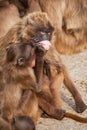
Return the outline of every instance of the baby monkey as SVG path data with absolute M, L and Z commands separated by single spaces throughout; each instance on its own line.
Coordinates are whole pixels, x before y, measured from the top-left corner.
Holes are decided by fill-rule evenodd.
M 35 48 L 31 47 L 29 44 L 25 43 L 18 43 L 16 44 L 10 44 L 6 49 L 6 55 L 4 60 L 3 61 L 3 78 L 2 78 L 4 85 L 4 87 L 2 99 L 2 112 L 1 116 L 6 120 L 9 122 L 11 122 L 14 115 L 14 113 L 19 103 L 19 101 L 23 92 L 23 90 L 30 89 L 36 91 L 37 89 L 37 85 L 35 76 L 34 72 L 32 68 L 34 65 L 35 52 Z

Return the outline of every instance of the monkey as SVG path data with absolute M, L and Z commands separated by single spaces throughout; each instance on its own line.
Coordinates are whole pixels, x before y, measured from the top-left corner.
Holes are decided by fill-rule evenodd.
M 0 1 L 0 38 L 4 36 L 13 25 L 17 23 L 20 19 L 18 10 L 16 6 L 12 4 L 10 4 L 8 0 L 4 0 L 6 1 Z
M 35 126 L 33 121 L 30 117 L 26 116 L 19 116 L 13 117 L 14 113 L 15 110 L 19 102 L 18 100 L 20 99 L 22 92 L 20 91 L 27 89 L 34 89 L 36 92 L 37 87 L 36 80 L 34 74 L 34 73 L 31 67 L 35 64 L 33 63 L 34 57 L 34 48 L 28 44 L 20 43 L 18 44 L 11 44 L 8 46 L 6 48 L 7 54 L 6 52 L 6 57 L 3 62 L 3 71 L 1 68 L 1 75 L 0 79 L 2 79 L 3 84 L 0 84 L 0 85 L 4 85 L 3 95 L 2 109 L 1 114 L 0 127 L 1 128 L 4 130 L 6 130 L 8 127 L 8 130 L 21 130 L 21 129 L 25 130 L 29 129 L 30 130 L 35 130 Z M 9 101 L 11 97 L 12 100 L 10 101 Z M 10 95 L 12 92 L 12 98 L 11 95 Z M 4 64 L 8 64 L 8 66 L 6 65 Z M 5 75 L 7 72 L 7 76 Z M 7 122 L 11 121 L 10 122 L 10 123 Z M 24 49 L 24 53 L 23 51 Z M 15 70 L 14 68 L 15 66 Z M 19 75 L 18 73 L 19 71 Z M 19 85 L 19 89 L 18 87 Z M 14 101 L 14 105 L 13 103 Z M 10 124 L 11 122 L 11 126 Z
M 64 80 L 63 81 L 65 86 L 69 91 L 69 93 L 70 91 L 75 101 L 76 107 L 76 111 L 79 113 L 83 112 L 87 107 L 83 102 L 81 96 L 78 92 L 74 84 L 70 78 L 69 72 L 68 71 L 65 65 L 62 61 L 59 54 L 58 53 L 55 48 L 56 47 L 51 47 L 53 48 L 50 48 L 46 55 L 45 60 L 50 61 L 52 65 L 52 63 L 53 61 L 56 65 L 58 63 L 59 64 L 58 68 L 60 69 L 58 70 L 61 70 L 64 76 Z M 53 74 L 56 70 L 53 66 L 52 71 Z M 62 71 L 61 69 L 62 67 Z M 54 53 L 51 53 L 52 52 Z
M 30 14 L 23 19 L 18 23 L 10 30 L 9 31 L 4 38 L 1 39 L 0 44 L 0 62 L 1 66 L 3 66 L 2 63 L 2 59 L 3 61 L 2 57 L 5 56 L 6 53 L 5 50 L 6 45 L 11 44 L 9 43 L 16 44 L 17 44 L 21 42 L 21 40 L 24 44 L 28 43 L 33 46 L 36 45 L 34 46 L 39 46 L 39 50 L 41 48 L 43 51 L 43 43 L 38 41 L 38 39 L 34 39 L 38 37 L 35 37 L 35 35 L 39 33 L 44 34 L 45 32 L 49 34 L 52 29 L 51 23 L 50 22 L 46 14 L 47 13 L 36 12 L 38 13 L 34 13 Z M 63 68 L 64 78 L 65 76 L 64 81 L 64 83 L 72 94 L 75 100 L 77 111 L 78 112 L 83 112 L 87 107 L 83 101 L 79 93 L 75 87 L 66 69 L 66 66 L 65 68 L 63 64 Z M 57 56 L 58 54 L 57 55 L 54 48 L 53 51 L 52 49 L 50 53 L 48 49 L 47 53 L 48 57 L 49 57 L 51 61 L 52 58 L 50 58 L 52 56 L 49 56 L 50 55 L 52 54 L 53 56 L 54 62 L 57 58 L 58 59 L 60 63 L 61 63 Z M 60 118 L 61 116 L 63 117 L 65 113 L 63 112 L 65 111 L 60 111 L 57 113 L 61 113 L 59 114 Z M 54 90 L 57 91 L 59 91 L 56 88 L 55 86 Z M 53 96 L 57 97 L 57 93 Z M 63 79 L 61 77 L 59 81 Z M 48 43 L 47 41 L 46 43 Z M 48 53 L 50 54 L 48 55 Z M 40 38 L 39 40 L 40 41 Z M 49 101 L 49 98 L 48 99 Z
M 36 38 L 35 40 L 35 34 L 37 34 L 41 32 L 41 33 L 43 32 L 47 32 L 49 34 L 51 30 L 51 33 L 53 29 L 51 24 L 46 14 L 47 13 L 36 12 L 38 13 L 34 13 L 30 14 L 27 16 L 22 20 L 20 20 L 20 22 L 15 25 L 14 26 L 6 35 L 5 37 L 0 40 L 0 64 L 2 67 L 2 57 L 4 57 L 5 53 L 5 49 L 6 45 L 10 44 L 11 43 L 19 43 L 20 41 L 24 41 L 24 43 L 28 43 L 30 40 L 30 44 L 34 46 L 34 44 L 35 42 L 35 46 L 37 46 L 38 39 Z M 83 112 L 86 108 L 86 106 L 83 101 L 80 95 L 79 95 L 77 90 L 76 89 L 74 84 L 70 78 L 69 73 L 68 75 L 66 68 L 65 71 L 65 83 L 69 90 L 73 95 L 73 96 L 75 99 L 77 110 L 77 112 Z M 55 54 L 54 59 L 56 56 L 55 51 L 54 54 L 52 53 L 54 56 Z M 43 44 L 38 43 L 40 46 Z M 75 96 L 78 95 L 77 97 Z M 49 55 L 51 55 L 50 53 Z M 34 43 L 33 42 L 34 40 Z
M 65 80 L 64 78 L 64 83 L 69 90 L 73 96 L 75 100 L 76 106 L 76 111 L 79 112 L 83 112 L 87 107 L 83 102 L 81 97 L 77 90 L 76 89 L 74 84 L 70 78 L 70 77 L 64 64 L 63 65 L 64 72 Z M 47 56 L 51 61 L 52 57 L 51 59 L 52 56 L 54 60 L 55 58 L 55 61 L 58 57 L 58 62 L 62 63 L 61 62 L 63 61 L 59 60 L 60 58 L 60 57 L 55 50 L 54 44 L 52 47 L 54 49 L 50 49 L 46 52 L 48 52 L 47 55 Z M 34 37 L 30 40 L 32 45 L 34 41 L 34 45 L 35 45 L 39 46 L 37 45 L 38 43 L 37 42 L 39 38 L 36 38 Z M 44 33 L 46 31 L 43 30 L 42 32 Z M 53 38 L 52 41 L 54 40 Z M 42 50 L 43 52 L 43 49 Z
M 57 119 L 62 119 L 64 117 L 68 117 L 80 122 L 87 123 L 87 118 L 82 118 L 78 116 L 68 112 L 63 113 L 65 112 L 61 109 L 57 110 L 53 108 L 52 109 L 53 104 L 55 104 L 54 106 L 58 107 L 56 108 L 61 108 L 61 104 L 60 100 L 61 102 L 60 96 L 57 95 L 59 90 L 58 90 L 60 85 L 58 84 L 60 84 L 64 82 L 64 83 L 69 90 L 72 94 L 74 98 L 76 103 L 77 111 L 79 112 L 84 111 L 80 109 L 86 109 L 87 107 L 86 105 L 82 108 L 82 104 L 81 106 L 78 106 L 82 101 L 81 97 L 75 88 L 74 84 L 72 84 L 72 83 L 69 79 L 70 78 L 65 66 L 62 62 L 56 50 L 52 47 L 53 48 L 49 49 L 47 53 L 45 58 L 43 59 L 45 60 L 49 63 L 47 64 L 52 64 L 52 68 L 46 67 L 49 79 L 51 83 L 50 87 L 52 95 L 50 98 L 50 95 L 48 91 L 49 91 L 49 89 L 47 90 L 45 85 L 45 92 L 44 90 L 43 92 L 44 88 L 41 93 L 37 93 L 37 97 L 39 97 L 39 101 L 38 102 L 41 108 L 49 115 Z M 58 75 L 54 76 L 57 72 L 55 71 L 58 71 Z M 61 78 L 61 71 L 63 75 L 63 78 Z M 72 91 L 71 87 L 72 85 L 73 90 L 74 90 L 76 91 Z M 48 72 L 48 70 L 49 68 L 51 72 Z M 55 67 L 55 66 L 57 66 L 56 70 Z M 68 79 L 70 82 L 67 82 Z M 55 87 L 55 86 L 57 86 L 56 90 Z M 53 99 L 54 97 L 55 99 L 54 101 Z M 80 100 L 77 99 L 81 98 L 80 99 Z M 54 102 L 51 101 L 53 100 Z M 49 109 L 51 108 L 52 110 Z M 53 65 L 54 63 L 54 67 Z M 52 74 L 53 76 L 51 76 Z M 57 80 L 59 81 L 56 81 Z M 77 93 L 74 93 L 75 92 Z M 53 98 L 52 97 L 53 95 Z
M 55 32 L 56 37 L 59 37 L 54 39 L 54 41 L 57 41 L 54 44 L 56 47 L 58 51 L 58 52 L 62 53 L 66 53 L 65 52 L 69 54 L 73 53 L 78 52 L 83 49 L 86 45 L 86 16 L 85 18 L 87 10 L 86 4 L 86 0 L 84 1 L 76 0 L 75 2 L 75 0 L 71 2 L 72 1 L 67 0 L 63 1 L 53 1 L 49 0 L 49 1 L 36 0 L 39 4 L 42 10 L 43 11 L 47 12 L 48 16 L 50 17 L 52 22 L 54 26 L 57 27 L 57 31 L 55 31 Z M 78 13 L 74 16 L 68 14 L 71 14 L 69 13 L 74 14 L 75 11 Z M 60 15 L 55 14 L 55 16 L 52 15 L 56 12 L 58 12 Z M 76 19 L 76 23 L 70 21 L 74 21 L 71 19 Z M 50 12 L 49 10 L 50 6 L 52 8 Z M 53 17 L 55 20 L 53 21 L 52 21 Z M 74 8 L 70 7 L 73 5 Z M 56 20 L 57 18 L 59 20 Z M 30 3 L 31 5 L 31 0 Z M 71 13 L 70 11 L 71 9 Z M 78 28 L 77 26 L 78 24 Z M 84 8 L 81 8 L 82 7 Z M 81 15 L 82 14 L 84 15 Z M 72 43 L 69 43 L 70 42 Z
M 8 120 L 6 121 L 11 122 L 14 114 L 14 112 L 18 104 L 22 94 L 23 90 L 28 89 L 32 89 L 36 90 L 37 89 L 37 85 L 36 80 L 33 69 L 32 69 L 34 57 L 34 48 L 27 44 L 21 43 L 19 44 L 9 44 L 11 45 L 7 46 L 6 51 L 7 51 L 6 56 L 3 62 L 3 76 L 2 80 L 4 85 L 4 88 L 2 98 L 2 111 L 1 115 L 3 119 Z
M 47 13 L 52 23 L 55 28 L 55 38 L 54 43 L 56 50 L 62 54 L 66 54 L 70 55 L 72 54 L 81 52 L 83 49 L 87 48 L 87 24 L 86 26 L 87 18 L 87 1 L 85 0 L 72 0 L 74 1 L 68 0 L 50 0 L 35 0 L 39 5 L 42 11 Z
M 61 102 L 60 95 L 58 95 L 59 91 L 60 90 L 58 90 L 62 83 L 64 83 L 65 85 L 68 89 L 72 94 L 73 98 L 74 97 L 76 104 L 76 106 L 79 113 L 80 111 L 80 109 L 79 108 L 83 106 L 79 106 L 79 107 L 78 109 L 78 104 L 79 104 L 83 101 L 79 100 L 81 102 L 78 102 L 78 98 L 80 97 L 79 93 L 77 91 L 77 97 L 75 97 L 75 93 L 73 92 L 70 91 L 72 91 L 70 87 L 69 89 L 69 85 L 72 85 L 72 83 L 68 82 L 70 84 L 67 84 L 67 82 L 66 82 L 69 77 L 68 78 L 66 67 L 61 60 L 57 51 L 53 47 L 51 48 L 50 48 L 46 54 L 45 58 L 44 59 L 45 63 L 46 61 L 45 66 L 46 71 L 45 73 L 48 77 L 51 83 L 50 82 L 50 87 L 49 86 L 48 89 L 50 88 L 51 93 L 53 95 L 50 95 L 46 89 L 46 87 L 44 90 L 44 86 L 42 91 L 41 93 L 37 93 L 37 97 L 39 97 L 39 101 L 37 101 L 41 104 L 39 104 L 42 109 L 49 115 L 57 119 L 62 119 L 64 117 L 72 118 L 73 119 L 80 122 L 87 123 L 87 118 L 81 118 L 78 116 L 71 113 L 65 111 L 61 109 L 61 104 L 62 104 Z M 56 112 L 56 109 L 52 108 L 53 107 L 52 106 L 56 108 L 60 110 L 57 110 L 57 114 Z M 73 89 L 76 91 L 74 87 Z M 84 107 L 87 108 L 87 106 Z M 56 86 L 56 90 L 55 88 Z M 45 89 L 45 93 L 44 91 Z M 49 105 L 53 105 L 51 106 Z M 51 53 L 52 52 L 54 53 Z M 45 107 L 46 106 L 48 107 Z

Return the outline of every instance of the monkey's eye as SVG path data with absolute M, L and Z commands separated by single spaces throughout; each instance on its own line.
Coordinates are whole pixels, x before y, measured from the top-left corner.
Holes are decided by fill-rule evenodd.
M 46 32 L 40 31 L 41 36 L 42 35 L 46 35 L 45 34 L 51 35 L 51 32 Z
M 18 58 L 17 61 L 17 65 L 22 66 L 26 65 L 25 64 L 25 58 L 21 57 L 22 58 Z

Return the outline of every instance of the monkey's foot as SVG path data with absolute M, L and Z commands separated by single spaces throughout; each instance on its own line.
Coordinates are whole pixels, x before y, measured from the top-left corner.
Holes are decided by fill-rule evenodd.
M 87 109 L 87 105 L 85 103 L 81 102 L 77 102 L 76 105 L 76 111 L 79 113 L 81 113 Z

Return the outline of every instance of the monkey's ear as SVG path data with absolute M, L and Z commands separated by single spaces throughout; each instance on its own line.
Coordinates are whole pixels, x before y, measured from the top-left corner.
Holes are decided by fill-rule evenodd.
M 10 47 L 11 46 L 7 46 L 6 49 L 6 51 L 9 51 Z
M 13 61 L 15 57 L 14 48 L 10 45 L 9 44 L 6 48 L 6 53 L 7 51 L 6 56 L 6 61 L 9 62 Z
M 9 43 L 7 47 L 6 45 L 6 51 L 9 51 L 12 45 L 12 43 Z

